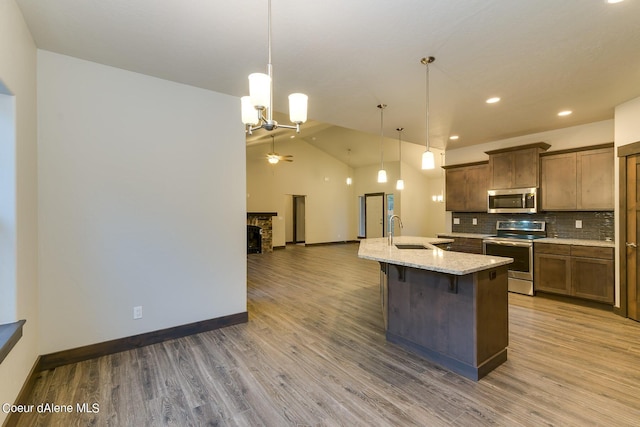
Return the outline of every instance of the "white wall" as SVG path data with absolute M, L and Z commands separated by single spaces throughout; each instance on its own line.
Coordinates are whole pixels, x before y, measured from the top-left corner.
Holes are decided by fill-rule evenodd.
M 498 149 L 523 145 L 538 142 L 545 142 L 551 145 L 548 152 L 613 142 L 614 134 L 614 120 L 607 120 L 583 125 L 570 127 L 501 140 L 479 145 L 446 151 L 446 165 L 453 165 L 481 161 L 488 161 L 488 156 L 484 152 Z
M 618 146 L 626 145 L 632 143 L 640 142 L 640 98 L 636 98 L 616 107 L 615 112 L 615 145 Z
M 395 189 L 396 183 L 399 176 L 399 162 L 384 162 L 384 168 L 387 173 L 387 183 L 377 183 L 377 173 L 380 168 L 380 164 L 376 164 L 362 167 L 355 169 L 353 184 L 355 197 L 362 196 L 366 194 L 377 193 L 394 194 L 394 213 L 400 216 L 402 220 L 404 229 L 395 228 L 395 235 L 408 235 L 406 220 L 405 216 L 407 212 L 403 211 L 403 195 L 409 188 L 413 188 L 413 184 L 409 171 L 403 168 L 403 179 L 405 182 L 405 190 L 400 191 Z M 385 222 L 385 236 L 388 231 L 388 224 Z M 388 208 L 386 205 L 387 201 L 385 196 L 385 212 Z M 415 227 L 416 225 L 410 222 L 410 227 Z M 355 214 L 357 217 L 358 213 L 356 210 Z
M 403 163 L 402 172 L 405 188 L 401 193 L 401 216 L 404 227 L 401 233 L 405 235 L 434 237 L 440 232 L 444 231 L 445 212 L 443 203 L 437 203 L 432 200 L 432 196 L 441 193 L 442 187 L 442 179 L 438 178 L 427 178 L 421 171 L 411 168 Z
M 39 177 L 39 254 L 41 326 L 40 354 L 48 353 L 246 311 L 246 269 L 245 150 L 243 129 L 239 119 L 240 99 L 45 51 L 38 51 Z M 143 319 L 132 320 L 133 306 L 143 306 Z
M 403 226 L 402 230 L 395 229 L 395 235 L 434 236 L 439 232 L 444 231 L 444 204 L 432 202 L 431 196 L 441 192 L 441 178 L 429 178 L 420 171 L 415 169 L 403 162 L 402 167 L 402 175 L 405 185 L 405 189 L 400 191 L 395 189 L 396 181 L 399 176 L 399 162 L 389 162 L 384 164 L 388 177 L 388 182 L 384 184 L 376 183 L 377 175 L 380 165 L 372 165 L 355 169 L 354 186 L 355 194 L 361 196 L 368 193 L 384 192 L 386 194 L 394 194 L 395 209 L 394 213 L 401 216 Z
M 0 79 L 5 87 L 4 92 L 13 96 L 3 98 L 4 109 L 10 102 L 15 113 L 15 139 L 2 138 L 0 167 L 9 168 L 14 190 L 4 186 L 1 191 L 12 191 L 12 194 L 2 194 L 3 212 L 0 222 L 0 242 L 2 253 L 10 256 L 12 261 L 2 264 L 2 279 L 10 278 L 13 283 L 1 282 L 0 286 L 12 289 L 11 313 L 2 316 L 3 321 L 9 320 L 26 319 L 22 338 L 0 365 L 0 404 L 14 401 L 38 356 L 38 332 L 37 243 L 37 177 L 36 48 L 21 13 L 13 0 L 0 0 Z M 7 416 L 0 410 L 0 425 Z M 8 306 L 5 301 L 2 305 L 3 312 Z
M 615 112 L 615 139 L 614 141 L 616 148 L 628 144 L 640 142 L 640 98 L 636 98 L 616 107 Z M 619 216 L 619 209 L 620 197 L 625 197 L 616 190 L 615 199 L 615 223 L 616 231 L 620 229 Z M 620 284 L 620 274 L 619 263 L 616 261 L 616 301 L 615 305 L 619 308 L 620 304 L 619 286 Z M 616 234 L 616 260 L 618 260 L 620 255 L 620 248 L 624 246 L 625 238 Z M 614 188 L 619 190 L 619 164 L 616 158 L 615 167 L 615 177 Z
M 355 215 L 355 205 L 350 204 L 351 190 L 345 183 L 348 171 L 347 165 L 298 138 L 294 139 L 284 138 L 276 142 L 276 152 L 293 155 L 293 163 L 281 162 L 276 165 L 269 164 L 263 156 L 272 149 L 270 144 L 258 144 L 247 147 L 247 211 L 278 212 L 278 217 L 274 219 L 273 242 L 274 246 L 283 246 L 285 242 L 285 213 L 288 208 L 286 195 L 306 195 L 306 207 L 305 233 L 306 243 L 318 243 L 342 241 L 356 239 L 356 230 L 349 221 L 350 216 Z

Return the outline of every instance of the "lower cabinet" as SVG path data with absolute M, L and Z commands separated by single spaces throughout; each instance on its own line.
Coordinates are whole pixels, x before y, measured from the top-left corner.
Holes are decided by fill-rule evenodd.
M 614 304 L 614 248 L 544 243 L 534 243 L 534 290 L 577 297 L 609 304 Z
M 478 254 L 483 254 L 483 247 L 482 238 L 468 238 L 452 237 L 454 240 L 454 242 L 446 244 L 446 250 L 457 252 L 471 253 Z

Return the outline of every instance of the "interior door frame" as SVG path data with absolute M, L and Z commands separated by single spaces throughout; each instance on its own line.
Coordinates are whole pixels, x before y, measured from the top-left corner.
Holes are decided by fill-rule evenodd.
M 306 195 L 292 195 L 293 215 L 292 221 L 293 225 L 293 244 L 306 243 Z M 305 210 L 305 215 L 300 219 L 298 209 L 300 200 L 302 200 L 303 209 Z M 304 230 L 304 235 L 302 239 L 300 239 L 299 232 L 299 227 L 301 224 Z
M 382 236 L 385 237 L 385 228 L 386 200 L 384 192 L 380 192 L 376 193 L 364 193 L 365 203 L 364 202 L 365 210 L 364 216 L 365 224 L 365 238 L 367 238 L 366 234 L 367 212 L 367 197 L 382 197 L 382 217 L 381 215 L 382 221 Z
M 627 229 L 627 157 L 636 155 L 640 155 L 640 141 L 622 146 L 617 148 L 617 154 L 619 165 L 619 228 L 618 232 L 619 250 L 619 255 L 618 259 L 619 265 L 619 287 L 620 307 L 613 307 L 614 313 L 624 317 L 628 317 L 628 307 L 627 294 L 628 290 L 627 277 L 627 266 L 626 247 L 623 242 L 626 241 Z

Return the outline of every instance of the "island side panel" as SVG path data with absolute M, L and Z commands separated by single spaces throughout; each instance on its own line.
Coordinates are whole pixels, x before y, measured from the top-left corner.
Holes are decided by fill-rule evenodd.
M 501 267 L 462 276 L 456 276 L 406 267 L 393 266 L 389 270 L 388 340 L 471 379 L 477 380 L 506 360 L 506 348 L 508 340 L 507 267 Z M 453 284 L 456 290 L 450 289 Z
M 508 268 L 504 266 L 495 269 L 479 272 L 477 276 L 477 300 L 476 304 L 477 320 L 477 357 L 476 364 L 479 366 L 488 362 L 508 346 L 509 341 L 508 298 Z
M 458 293 L 449 292 L 452 276 L 440 273 L 405 267 L 405 282 L 400 281 L 397 268 L 390 268 L 389 285 L 389 320 L 388 333 L 402 338 L 436 353 L 451 357 L 473 366 L 476 362 L 474 320 L 474 292 L 473 275 L 453 276 L 458 282 Z

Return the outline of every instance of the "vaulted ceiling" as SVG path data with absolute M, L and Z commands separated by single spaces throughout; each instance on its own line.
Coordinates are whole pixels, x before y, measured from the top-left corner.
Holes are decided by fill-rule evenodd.
M 375 163 L 379 158 L 380 113 L 376 105 L 386 103 L 384 135 L 397 140 L 396 127 L 404 127 L 403 140 L 420 145 L 425 144 L 425 67 L 419 61 L 425 55 L 437 57 L 430 67 L 430 131 L 432 147 L 449 149 L 613 118 L 614 106 L 640 95 L 640 0 L 609 4 L 604 0 L 401 0 L 397 1 L 343 0 L 304 1 L 272 0 L 275 111 L 287 112 L 287 94 L 300 91 L 309 95 L 309 119 L 299 137 L 346 161 L 347 148 L 354 149 L 353 164 Z M 107 0 L 16 0 L 39 48 L 236 96 L 248 94 L 248 73 L 267 71 L 267 0 Z M 491 106 L 484 101 L 492 95 L 502 99 Z M 573 110 L 570 116 L 558 117 L 560 110 Z M 257 134 L 252 142 L 269 139 Z M 457 142 L 448 138 L 459 134 Z

